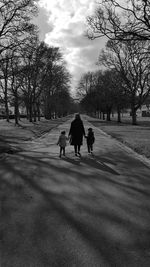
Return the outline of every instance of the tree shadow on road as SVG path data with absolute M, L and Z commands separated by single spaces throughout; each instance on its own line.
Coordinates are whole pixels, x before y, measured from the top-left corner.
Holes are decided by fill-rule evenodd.
M 61 264 L 67 260 L 66 266 L 99 266 L 99 262 L 103 266 L 144 266 L 142 259 L 147 257 L 144 253 L 144 249 L 149 248 L 148 239 L 148 229 L 146 226 L 142 227 L 141 214 L 145 217 L 145 221 L 148 222 L 150 216 L 145 214 L 141 204 L 149 209 L 148 197 L 145 193 L 146 189 L 139 193 L 136 189 L 136 185 L 129 180 L 135 190 L 132 196 L 129 181 L 121 185 L 118 174 L 114 173 L 106 168 L 104 163 L 104 171 L 100 175 L 97 170 L 103 170 L 102 166 L 88 159 L 81 159 L 81 164 L 76 166 L 72 158 L 61 160 L 49 156 L 48 153 L 39 153 L 38 158 L 27 155 L 10 155 L 8 159 L 3 161 L 0 172 L 1 176 L 1 184 L 2 216 L 1 225 L 3 236 L 3 253 L 5 260 L 2 265 L 6 267 L 15 266 L 35 266 L 40 267 L 47 266 L 64 266 Z M 85 252 L 85 246 L 87 254 L 92 252 L 94 256 L 95 265 L 90 265 L 87 258 L 87 264 L 82 265 L 82 259 Z M 149 179 L 145 177 L 145 186 L 149 186 Z M 86 164 L 92 171 L 85 171 Z M 7 265 L 6 258 L 10 260 Z M 135 253 L 131 253 L 134 249 Z
M 91 167 L 99 169 L 103 171 L 105 171 L 115 175 L 120 175 L 119 173 L 112 168 L 107 165 L 108 164 L 115 165 L 111 162 L 113 161 L 108 161 L 107 159 L 107 163 L 104 163 L 104 159 L 100 157 L 85 157 L 81 159 L 82 161 L 82 162 Z
M 113 154 L 112 156 L 109 152 L 109 156 L 110 157 L 106 156 L 101 155 L 103 156 L 94 155 L 96 154 L 92 155 L 93 158 L 104 163 L 109 164 L 116 166 L 117 164 L 118 163 L 113 160 Z
M 81 163 L 85 165 L 85 169 L 86 167 L 89 168 L 93 168 L 98 169 L 102 171 L 108 172 L 115 175 L 120 175 L 119 173 L 114 170 L 106 164 L 103 161 L 100 157 L 98 159 L 94 157 L 88 158 L 90 157 L 83 157 L 76 159 L 68 157 L 64 157 L 66 158 L 63 158 L 63 160 L 76 165 L 80 165 Z

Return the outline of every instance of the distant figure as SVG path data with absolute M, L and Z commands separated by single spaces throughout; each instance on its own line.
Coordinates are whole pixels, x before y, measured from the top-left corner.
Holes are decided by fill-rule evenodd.
M 65 146 L 66 148 L 68 137 L 67 139 L 66 132 L 64 131 L 62 131 L 59 137 L 57 144 L 58 145 L 60 146 L 60 152 L 59 156 L 61 159 L 62 153 L 63 152 L 64 157 L 65 155 Z
M 92 128 L 89 128 L 88 131 L 88 133 L 86 137 L 87 141 L 87 143 L 88 153 L 92 154 L 93 152 L 93 145 L 95 141 L 94 133 Z
M 81 156 L 80 152 L 80 148 L 83 143 L 83 136 L 85 136 L 85 131 L 84 126 L 79 114 L 77 114 L 76 113 L 75 118 L 71 123 L 70 130 L 69 129 L 70 144 L 74 146 L 75 156 Z

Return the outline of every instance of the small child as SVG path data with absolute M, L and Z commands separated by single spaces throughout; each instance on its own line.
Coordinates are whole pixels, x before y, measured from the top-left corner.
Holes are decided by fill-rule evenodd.
M 92 155 L 93 149 L 93 145 L 95 141 L 94 133 L 92 128 L 89 128 L 88 131 L 88 133 L 86 137 L 87 141 L 88 154 L 89 153 L 91 153 Z
M 67 139 L 66 132 L 64 131 L 62 131 L 59 137 L 57 144 L 58 145 L 60 146 L 60 152 L 59 156 L 61 159 L 62 151 L 64 156 L 65 156 L 65 146 L 66 148 L 68 137 Z

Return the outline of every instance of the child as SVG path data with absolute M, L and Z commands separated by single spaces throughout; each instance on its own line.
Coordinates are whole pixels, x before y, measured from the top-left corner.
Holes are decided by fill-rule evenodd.
M 87 142 L 88 153 L 91 153 L 92 155 L 93 149 L 93 144 L 95 141 L 94 133 L 92 128 L 89 128 L 88 131 L 88 133 L 86 137 L 87 141 Z
M 65 156 L 65 146 L 66 148 L 68 138 L 67 138 L 65 134 L 67 133 L 64 131 L 62 131 L 59 137 L 57 144 L 58 145 L 60 146 L 60 152 L 59 156 L 61 159 L 62 151 L 64 156 Z

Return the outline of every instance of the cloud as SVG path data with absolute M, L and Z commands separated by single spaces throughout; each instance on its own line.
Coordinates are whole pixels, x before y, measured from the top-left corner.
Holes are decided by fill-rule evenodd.
M 36 17 L 34 17 L 33 22 L 38 26 L 39 30 L 40 39 L 43 41 L 45 38 L 46 33 L 50 32 L 51 30 L 52 32 L 53 26 L 53 25 L 48 23 L 49 14 L 48 13 L 45 8 L 41 8 L 43 7 L 39 8 L 38 16 Z
M 94 0 L 39 0 L 39 7 L 46 10 L 47 15 L 46 17 L 49 28 L 49 30 L 47 26 L 47 32 L 43 29 L 45 36 L 44 41 L 51 46 L 57 46 L 61 48 L 63 54 L 68 66 L 68 69 L 74 77 L 73 82 L 73 87 L 76 86 L 77 81 L 79 80 L 82 74 L 88 71 L 91 71 L 97 68 L 95 63 L 96 63 L 100 49 L 104 46 L 104 40 L 99 39 L 92 41 L 88 39 L 85 35 L 86 27 L 86 17 L 93 13 L 96 4 Z

